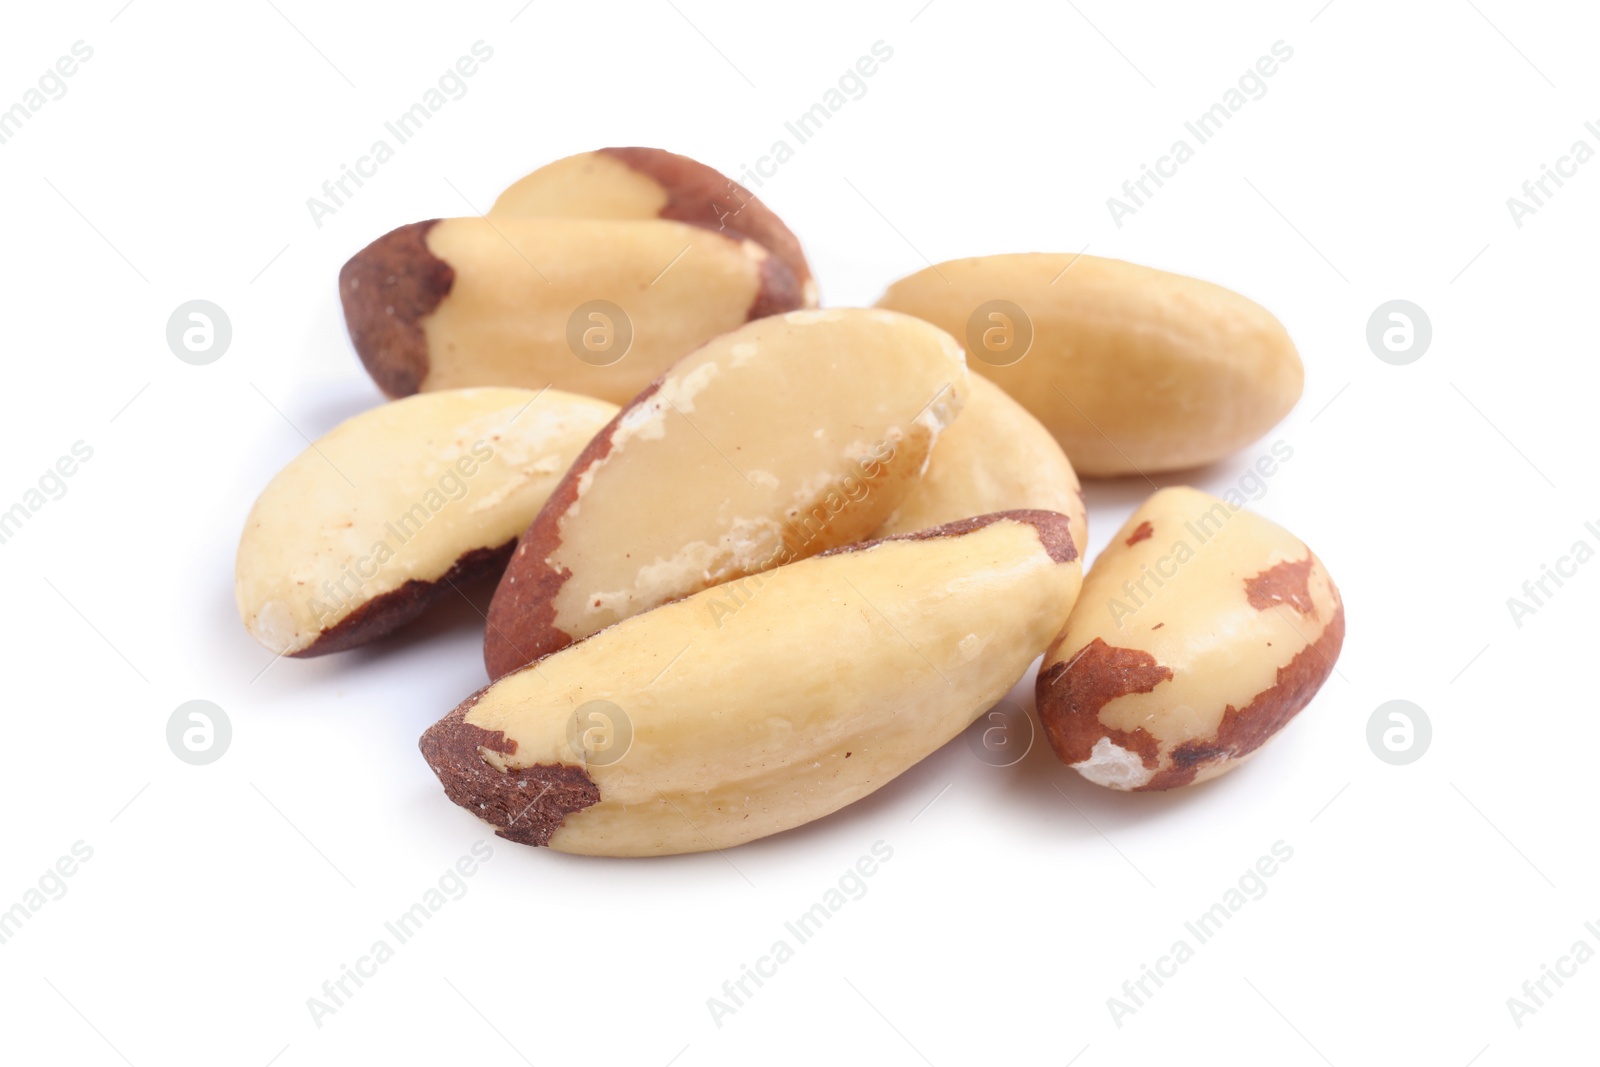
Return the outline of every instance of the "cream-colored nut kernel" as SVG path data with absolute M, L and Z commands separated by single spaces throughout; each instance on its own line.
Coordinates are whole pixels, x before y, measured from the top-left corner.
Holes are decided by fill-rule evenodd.
M 1342 646 L 1345 625 L 1342 599 L 1322 563 L 1298 538 L 1271 522 L 1192 488 L 1168 488 L 1153 495 L 1137 510 L 1094 563 L 1069 622 L 1044 657 L 1037 680 L 1037 704 L 1046 735 L 1058 756 L 1091 781 L 1118 790 L 1159 790 L 1209 780 L 1242 763 L 1307 704 L 1330 674 Z
M 906 498 L 874 536 L 885 537 L 924 529 L 972 516 L 1011 510 L 1049 510 L 1067 515 L 1071 520 L 1074 544 L 1087 545 L 1087 514 L 1079 480 L 1064 452 L 1047 429 L 999 387 L 976 374 L 968 379 L 969 395 L 960 415 L 938 439 L 923 475 Z
M 252 507 L 238 548 L 235 597 L 246 628 L 262 644 L 280 655 L 309 656 L 343 650 L 375 639 L 418 616 L 438 597 L 452 595 L 449 584 L 500 573 L 518 537 L 583 447 L 618 409 L 605 401 L 553 391 L 483 388 L 430 393 L 385 405 L 345 421 L 296 458 L 272 480 Z
M 1234 292 L 1206 282 L 1121 261 L 1081 255 L 1019 254 L 978 257 L 943 263 L 893 283 L 878 304 L 922 317 L 956 335 L 967 345 L 972 369 L 999 384 L 1056 435 L 1079 474 L 1088 477 L 1125 475 L 1190 468 L 1214 461 L 1257 439 L 1286 415 L 1303 391 L 1303 366 L 1285 328 L 1265 309 Z
M 555 387 L 621 403 L 628 400 L 673 362 L 711 338 L 753 319 L 803 306 L 799 286 L 790 270 L 755 241 L 677 221 L 505 217 L 440 219 L 403 227 L 374 242 L 351 259 L 340 272 L 341 296 L 352 343 L 375 382 L 390 396 L 469 386 Z
M 820 818 L 879 788 L 951 739 L 1004 695 L 1063 623 L 1081 585 L 1081 570 L 1065 517 L 1045 511 L 985 516 L 898 539 L 849 546 L 742 581 L 737 604 L 728 611 L 729 587 L 710 589 L 637 615 L 502 678 L 474 695 L 426 732 L 419 746 L 451 799 L 513 840 L 576 853 L 625 856 L 659 855 L 727 848 Z
M 675 220 L 755 241 L 788 266 L 801 287 L 802 307 L 817 306 L 817 289 L 799 242 L 783 222 L 750 191 L 714 169 L 688 157 L 649 147 L 613 147 L 567 157 L 535 170 L 502 193 L 488 213 L 493 217 L 551 217 L 625 219 L 658 218 Z
M 489 609 L 484 658 L 493 678 L 627 617 L 694 592 L 868 537 L 911 491 L 945 425 L 960 411 L 967 394 L 967 376 L 960 344 L 922 320 L 879 310 L 803 310 L 750 323 L 694 351 L 625 407 L 582 454 L 523 537 Z

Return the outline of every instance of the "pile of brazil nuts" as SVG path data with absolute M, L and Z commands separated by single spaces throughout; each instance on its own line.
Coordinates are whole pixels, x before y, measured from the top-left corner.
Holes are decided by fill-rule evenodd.
M 1194 488 L 1163 488 L 1143 503 L 1084 574 L 1087 519 L 1079 478 L 1145 475 L 1206 465 L 1259 439 L 1300 399 L 1303 366 L 1283 326 L 1263 308 L 1225 288 L 1140 266 L 1080 255 L 996 255 L 946 262 L 893 283 L 874 308 L 823 308 L 799 241 L 764 204 L 713 168 L 655 148 L 611 148 L 558 160 L 511 185 L 484 217 L 432 220 L 400 227 L 359 251 L 339 273 L 340 295 L 355 352 L 391 402 L 345 421 L 279 472 L 250 510 L 237 554 L 235 595 L 247 631 L 275 654 L 305 658 L 350 649 L 389 635 L 468 581 L 497 578 L 482 646 L 489 682 L 425 731 L 419 747 L 450 798 L 511 840 L 584 854 L 642 857 L 726 848 L 818 819 L 883 786 L 987 713 L 1042 655 L 1035 691 L 1042 732 L 1058 757 L 1090 781 L 1115 790 L 1164 790 L 1210 780 L 1251 757 L 1311 700 L 1333 669 L 1345 634 L 1342 598 L 1322 562 L 1291 532 Z

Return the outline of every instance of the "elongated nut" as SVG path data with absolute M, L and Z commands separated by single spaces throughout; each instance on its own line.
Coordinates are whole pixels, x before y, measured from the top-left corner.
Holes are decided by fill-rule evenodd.
M 1213 779 L 1243 762 L 1308 703 L 1331 672 L 1342 645 L 1345 624 L 1342 600 L 1322 563 L 1302 542 L 1279 526 L 1193 488 L 1167 488 L 1151 496 L 1131 517 L 1089 571 L 1078 606 L 1040 665 L 1036 705 L 1055 754 L 1091 781 L 1120 790 L 1160 790 Z
M 1065 517 L 1044 511 L 985 516 L 898 539 L 854 545 L 746 580 L 736 611 L 719 610 L 729 587 L 711 589 L 623 621 L 499 680 L 468 699 L 424 734 L 420 748 L 453 801 L 495 826 L 501 837 L 569 852 L 626 856 L 671 854 L 725 848 L 817 819 L 877 789 L 955 736 L 1007 692 L 1065 619 L 1081 585 L 1081 570 Z
M 1232 291 L 1198 280 L 1116 260 L 1079 255 L 1021 254 L 969 258 L 941 264 L 893 283 L 878 304 L 925 318 L 966 342 L 972 368 L 1002 386 L 1055 434 L 1080 475 L 1091 477 L 1149 473 L 1193 467 L 1214 461 L 1260 437 L 1288 413 L 1303 391 L 1303 366 L 1285 328 L 1265 309 Z
M 585 450 L 528 529 L 490 604 L 484 662 L 493 678 L 631 615 L 690 593 L 868 537 L 911 491 L 942 429 L 960 411 L 968 386 L 961 348 L 950 336 L 920 320 L 880 309 L 803 310 L 750 323 L 699 348 L 631 402 Z
M 316 442 L 275 476 L 252 507 L 238 548 L 235 599 L 251 636 L 276 653 L 304 657 L 343 650 L 374 640 L 420 615 L 437 597 L 452 596 L 451 584 L 500 573 L 516 540 L 581 449 L 618 409 L 607 402 L 565 393 L 488 388 L 437 392 L 385 405 L 349 419 Z
M 960 415 L 940 436 L 922 476 L 874 537 L 885 537 L 924 529 L 972 516 L 1010 510 L 1048 510 L 1065 514 L 1071 519 L 1074 544 L 1087 544 L 1087 514 L 1079 480 L 1063 450 L 1042 424 L 992 382 L 975 375 L 968 380 L 969 395 Z
M 712 168 L 689 157 L 650 147 L 612 147 L 570 156 L 542 167 L 505 189 L 490 210 L 491 217 L 549 217 L 626 219 L 657 218 L 679 221 L 757 242 L 788 266 L 801 288 L 802 307 L 817 306 L 817 288 L 798 240 L 777 215 L 746 188 Z
M 351 339 L 368 372 L 388 396 L 467 386 L 555 387 L 621 402 L 628 400 L 676 360 L 709 339 L 747 321 L 802 306 L 801 287 L 787 266 L 756 242 L 677 221 L 506 217 L 433 220 L 399 228 L 357 253 L 341 270 L 340 291 Z

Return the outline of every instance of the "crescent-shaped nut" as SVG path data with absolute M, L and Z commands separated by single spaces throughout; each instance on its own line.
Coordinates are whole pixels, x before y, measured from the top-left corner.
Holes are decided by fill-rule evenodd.
M 1072 609 L 1082 573 L 1065 516 L 1047 512 L 1017 512 L 980 517 L 902 538 L 852 545 L 751 578 L 735 610 L 726 613 L 727 587 L 713 588 L 636 615 L 495 681 L 426 731 L 419 746 L 450 798 L 510 839 L 568 852 L 622 856 L 661 855 L 727 848 L 823 817 L 887 783 L 964 730 L 1019 679 Z
M 617 409 L 604 401 L 565 393 L 486 388 L 429 393 L 384 405 L 349 419 L 315 442 L 272 479 L 251 510 L 238 547 L 235 586 L 238 609 L 249 633 L 276 654 L 305 657 L 343 650 L 372 641 L 418 616 L 438 597 L 453 595 L 450 585 L 500 573 L 517 539 L 575 457 Z

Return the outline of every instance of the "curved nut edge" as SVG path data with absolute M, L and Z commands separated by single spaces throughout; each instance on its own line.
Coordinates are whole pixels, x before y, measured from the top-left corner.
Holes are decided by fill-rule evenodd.
M 399 227 L 363 248 L 342 266 L 339 278 L 340 297 L 351 342 L 370 375 L 388 397 L 397 398 L 418 392 L 429 371 L 428 349 L 422 321 L 435 310 L 454 285 L 455 270 L 427 248 L 426 235 L 441 220 L 435 219 Z
M 750 191 L 717 170 L 691 158 L 657 148 L 639 147 L 612 147 L 599 150 L 598 154 L 610 156 L 660 184 L 668 199 L 659 213 L 660 218 L 678 221 L 757 242 L 788 267 L 795 303 L 784 305 L 779 311 L 816 305 L 814 294 L 807 298 L 807 290 L 814 288 L 811 271 L 798 239 L 782 220 Z M 749 318 L 754 319 L 774 312 L 756 313 L 754 305 Z M 763 277 L 763 293 L 768 287 Z
M 458 583 L 467 583 L 502 573 L 511 558 L 517 542 L 513 539 L 498 547 L 473 549 L 459 557 L 448 571 L 433 581 L 411 579 L 398 587 L 361 604 L 332 627 L 321 632 L 309 647 L 287 654 L 295 658 L 307 658 L 343 651 L 369 643 L 394 631 L 421 616 L 444 595 L 446 588 Z
M 427 730 L 419 740 L 419 748 L 451 801 L 496 827 L 497 836 L 523 844 L 546 847 L 567 816 L 599 802 L 600 790 L 580 765 L 540 764 L 505 772 L 496 769 L 483 759 L 483 749 L 511 756 L 518 746 L 500 731 L 491 731 L 465 722 L 465 716 L 486 690 L 480 690 Z
M 548 559 L 561 543 L 561 520 L 578 499 L 579 487 L 585 475 L 611 452 L 614 437 L 624 415 L 655 395 L 666 375 L 657 378 L 613 417 L 580 452 L 518 543 L 493 596 L 487 614 L 483 657 L 490 679 L 495 679 L 572 643 L 572 637 L 555 626 L 555 597 L 572 572 L 549 565 Z

